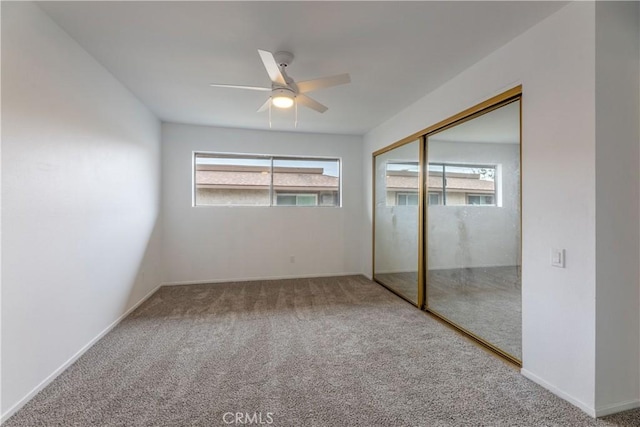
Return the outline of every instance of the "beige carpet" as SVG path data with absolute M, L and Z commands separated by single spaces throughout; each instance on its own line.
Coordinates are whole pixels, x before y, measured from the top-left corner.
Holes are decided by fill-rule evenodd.
M 359 276 L 349 277 L 251 282 L 162 288 L 7 422 L 4 427 L 27 426 L 225 426 L 225 413 L 243 413 L 278 426 L 640 426 L 640 410 L 597 421 L 521 376 L 516 370 L 371 281 Z

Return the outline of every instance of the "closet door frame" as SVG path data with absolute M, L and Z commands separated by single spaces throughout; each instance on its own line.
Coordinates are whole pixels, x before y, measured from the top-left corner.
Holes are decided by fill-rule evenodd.
M 427 139 L 429 135 L 437 133 L 475 118 L 516 101 L 520 101 L 520 229 L 522 229 L 522 85 L 518 85 L 467 109 L 372 153 L 372 216 L 373 220 L 372 237 L 372 276 L 375 281 L 397 295 L 411 303 L 435 318 L 501 357 L 519 367 L 523 366 L 522 361 L 446 318 L 429 308 L 427 295 L 428 291 L 427 275 L 428 267 L 428 254 L 426 248 L 428 236 L 428 216 L 427 203 L 428 185 L 425 172 L 428 158 L 428 148 Z M 419 161 L 419 200 L 418 239 L 418 299 L 417 303 L 408 299 L 375 278 L 376 186 L 376 157 L 387 152 L 419 139 L 420 150 Z M 520 260 L 522 256 L 522 232 L 521 230 L 520 249 Z

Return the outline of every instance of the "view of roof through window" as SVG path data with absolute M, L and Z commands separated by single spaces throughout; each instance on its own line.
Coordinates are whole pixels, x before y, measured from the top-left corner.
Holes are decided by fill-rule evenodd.
M 263 158 L 253 157 L 255 158 L 223 157 L 204 157 L 207 155 L 201 154 L 197 154 L 197 165 L 228 165 L 249 166 L 253 165 L 258 166 L 264 166 L 265 160 L 270 161 L 270 157 L 267 156 Z M 323 168 L 323 174 L 336 177 L 339 177 L 339 162 L 335 159 L 305 159 L 295 158 L 298 167 L 319 168 Z M 276 160 L 278 157 L 274 157 Z

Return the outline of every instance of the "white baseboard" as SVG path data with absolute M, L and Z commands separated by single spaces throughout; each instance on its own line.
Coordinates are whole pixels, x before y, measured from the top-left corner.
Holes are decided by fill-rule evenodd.
M 162 283 L 162 286 L 175 286 L 184 285 L 207 284 L 212 284 L 234 282 L 262 281 L 295 279 L 330 277 L 355 276 L 363 276 L 363 272 L 343 273 L 331 273 L 299 275 L 272 276 L 260 277 L 249 277 L 235 278 L 213 279 L 185 281 L 167 282 Z
M 640 408 L 640 400 L 636 399 L 636 400 L 627 401 L 596 408 L 596 417 L 601 417 L 633 409 Z
M 523 368 L 520 373 L 527 378 L 548 390 L 557 396 L 569 402 L 575 406 L 579 408 L 593 418 L 597 417 L 596 410 L 578 399 L 562 391 L 553 385 L 527 370 Z
M 576 406 L 592 417 L 596 418 L 605 416 L 628 410 L 635 409 L 640 407 L 640 400 L 636 399 L 630 401 L 622 402 L 595 408 L 592 408 L 583 402 L 556 388 L 556 387 L 542 379 L 536 375 L 525 369 L 521 369 L 521 374 L 527 378 L 542 386 L 556 395 Z
M 27 403 L 38 393 L 48 385 L 86 352 L 90 348 L 105 335 L 109 332 L 138 307 L 155 293 L 162 285 L 158 285 L 148 293 L 139 301 L 127 310 L 119 317 L 79 350 L 26 395 L 4 413 L 0 417 L 0 425 L 8 419 L 19 410 Z

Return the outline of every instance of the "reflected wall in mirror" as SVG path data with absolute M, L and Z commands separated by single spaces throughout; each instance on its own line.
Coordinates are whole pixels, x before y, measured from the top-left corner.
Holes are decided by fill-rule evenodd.
M 419 173 L 420 141 L 416 140 L 378 155 L 375 158 L 374 202 L 375 206 L 374 237 L 374 279 L 396 292 L 415 304 L 419 304 L 418 298 L 419 222 L 419 196 L 420 178 Z
M 520 177 L 520 101 L 516 100 L 507 105 L 427 136 L 428 163 L 427 170 L 428 203 L 426 235 L 427 239 L 427 308 L 515 359 L 521 360 L 521 264 Z

